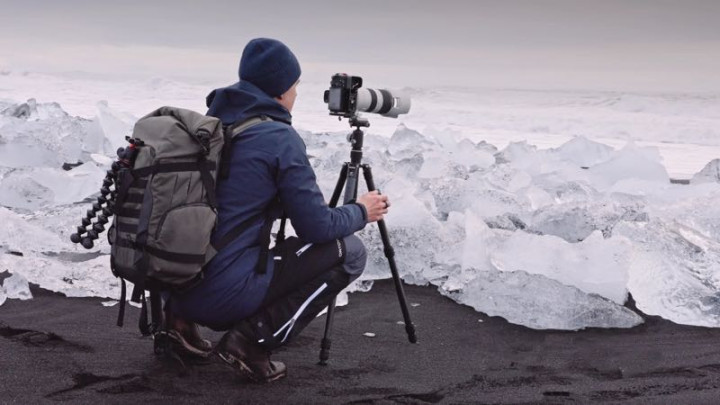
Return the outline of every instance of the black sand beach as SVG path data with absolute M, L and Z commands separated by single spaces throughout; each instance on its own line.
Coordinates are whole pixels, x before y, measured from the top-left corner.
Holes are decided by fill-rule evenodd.
M 420 341 L 418 345 L 408 344 L 394 290 L 390 281 L 378 282 L 370 293 L 351 295 L 351 305 L 337 310 L 330 364 L 325 367 L 316 365 L 319 342 L 324 326 L 324 317 L 315 320 L 297 340 L 273 357 L 288 364 L 288 378 L 268 385 L 255 385 L 242 380 L 219 363 L 194 364 L 182 369 L 175 362 L 153 356 L 151 340 L 140 337 L 135 324 L 139 311 L 129 306 L 124 329 L 114 326 L 117 307 L 103 307 L 99 298 L 69 298 L 33 287 L 34 299 L 27 301 L 8 300 L 0 309 L 0 403 L 124 403 L 359 404 L 484 404 L 656 403 L 661 404 L 720 404 L 720 330 L 677 325 L 654 317 L 646 317 L 646 324 L 629 330 L 588 330 L 577 332 L 536 331 L 485 316 L 440 296 L 433 287 L 406 287 L 409 303 L 421 304 L 410 308 Z M 221 334 L 205 331 L 215 343 Z M 375 337 L 364 337 L 365 332 L 375 333 Z

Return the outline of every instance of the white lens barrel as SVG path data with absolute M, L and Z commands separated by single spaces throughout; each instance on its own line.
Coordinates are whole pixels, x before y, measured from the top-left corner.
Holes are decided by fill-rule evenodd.
M 399 114 L 405 114 L 409 112 L 411 105 L 411 98 L 403 92 L 399 91 L 392 91 L 385 89 L 378 90 L 367 88 L 360 88 L 357 92 L 357 97 L 356 106 L 358 111 L 374 113 L 387 117 L 397 118 Z

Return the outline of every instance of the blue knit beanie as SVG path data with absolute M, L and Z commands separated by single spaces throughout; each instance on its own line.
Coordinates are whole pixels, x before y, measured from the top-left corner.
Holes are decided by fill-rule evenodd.
M 298 60 L 289 48 L 280 41 L 266 38 L 257 38 L 250 41 L 245 47 L 240 61 L 239 74 L 240 80 L 248 81 L 272 97 L 278 97 L 287 91 L 300 78 L 301 70 Z

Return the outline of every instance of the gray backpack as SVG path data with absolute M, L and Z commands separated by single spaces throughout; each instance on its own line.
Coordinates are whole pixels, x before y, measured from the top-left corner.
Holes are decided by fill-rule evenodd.
M 228 159 L 232 138 L 246 129 L 270 118 L 258 117 L 224 130 L 221 121 L 186 109 L 162 107 L 142 118 L 135 125 L 129 147 L 124 150 L 115 174 L 115 188 L 114 219 L 108 233 L 108 239 L 111 245 L 111 267 L 113 274 L 121 279 L 121 302 L 118 325 L 122 327 L 126 294 L 126 280 L 134 284 L 131 300 L 143 304 L 140 322 L 141 331 L 146 334 L 153 332 L 147 321 L 145 291 L 150 291 L 154 318 L 160 310 L 159 290 L 183 291 L 195 285 L 202 277 L 202 269 L 219 251 L 259 218 L 252 217 L 213 244 L 211 240 L 217 221 L 217 208 L 215 190 L 218 174 Z

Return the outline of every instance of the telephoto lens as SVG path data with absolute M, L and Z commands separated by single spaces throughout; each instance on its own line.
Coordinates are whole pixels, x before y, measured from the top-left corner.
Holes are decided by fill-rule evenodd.
M 369 88 L 362 88 L 357 90 L 357 110 L 366 112 L 375 113 L 387 117 L 396 118 L 401 114 L 407 114 L 411 106 L 411 98 L 405 93 L 401 91 L 383 89 L 377 90 Z

